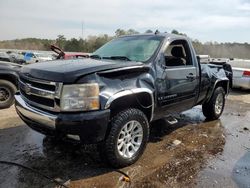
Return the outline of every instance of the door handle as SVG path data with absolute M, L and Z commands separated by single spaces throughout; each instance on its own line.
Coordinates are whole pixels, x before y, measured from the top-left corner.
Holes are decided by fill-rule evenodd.
M 187 75 L 186 78 L 192 81 L 193 80 L 197 77 L 194 75 L 192 74 L 194 73 L 191 73 Z

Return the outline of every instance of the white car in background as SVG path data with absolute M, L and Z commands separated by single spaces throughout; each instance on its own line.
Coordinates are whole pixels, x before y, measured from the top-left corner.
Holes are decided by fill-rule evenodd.
M 24 55 L 24 59 L 25 59 L 27 63 L 34 63 L 39 62 L 48 61 L 52 60 L 52 56 L 50 54 L 35 52 L 25 52 Z
M 37 53 L 35 52 L 34 54 L 39 61 L 48 61 L 52 60 L 52 56 L 48 54 L 41 53 Z
M 235 59 L 228 62 L 232 67 L 233 73 L 233 88 L 237 88 L 250 89 L 250 60 L 247 60 Z

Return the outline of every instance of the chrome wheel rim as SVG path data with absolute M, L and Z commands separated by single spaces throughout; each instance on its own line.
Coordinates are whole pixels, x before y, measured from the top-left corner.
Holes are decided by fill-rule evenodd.
M 10 92 L 7 88 L 1 87 L 0 88 L 0 103 L 2 103 L 8 100 L 10 96 Z
M 220 95 L 219 93 L 216 99 L 215 106 L 215 110 L 216 114 L 220 114 L 222 110 L 223 106 L 223 99 L 224 101 L 223 96 L 220 92 Z
M 131 121 L 130 121 L 123 126 L 118 136 L 117 144 L 117 148 L 118 152 L 122 157 L 126 158 L 130 158 L 134 156 L 139 149 L 142 143 L 143 136 L 143 132 L 142 125 L 137 121 L 133 120 Z

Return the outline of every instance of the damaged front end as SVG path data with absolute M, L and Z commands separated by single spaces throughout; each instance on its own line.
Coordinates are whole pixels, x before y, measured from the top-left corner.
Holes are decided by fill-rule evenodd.
M 151 69 L 149 66 L 143 65 L 134 66 L 126 67 L 104 71 L 101 71 L 84 77 L 77 81 L 80 83 L 95 83 L 95 82 L 99 84 L 100 92 L 99 96 L 100 98 L 100 109 L 110 109 L 112 114 L 110 115 L 112 116 L 118 111 L 120 111 L 129 107 L 131 108 L 133 107 L 138 108 L 145 111 L 147 117 L 150 122 L 153 118 L 154 104 L 154 90 L 155 92 L 154 83 L 154 79 L 150 73 Z

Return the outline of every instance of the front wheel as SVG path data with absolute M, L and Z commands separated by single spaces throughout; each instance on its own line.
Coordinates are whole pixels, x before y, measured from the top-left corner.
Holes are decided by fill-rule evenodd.
M 128 109 L 119 113 L 112 119 L 110 123 L 111 129 L 109 134 L 105 142 L 101 148 L 101 152 L 106 159 L 108 163 L 114 167 L 124 167 L 132 164 L 137 161 L 142 154 L 146 146 L 148 140 L 149 134 L 149 124 L 147 119 L 143 112 L 137 109 Z
M 6 80 L 0 80 L 0 109 L 7 108 L 11 106 L 14 102 L 14 97 L 16 90 L 17 90 L 15 85 L 12 83 Z
M 218 119 L 221 115 L 224 109 L 225 101 L 225 92 L 223 88 L 221 87 L 217 87 L 214 92 L 209 102 L 203 104 L 202 107 L 203 113 L 205 117 L 209 120 L 213 120 Z

